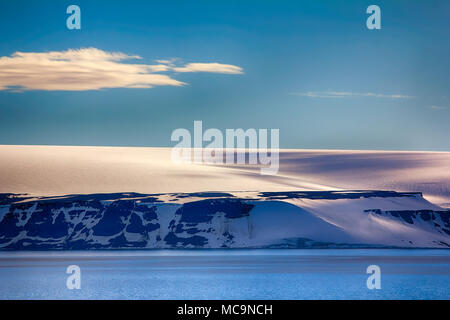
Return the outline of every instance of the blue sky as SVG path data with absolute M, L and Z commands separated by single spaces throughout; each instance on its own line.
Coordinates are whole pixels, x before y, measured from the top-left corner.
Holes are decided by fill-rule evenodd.
M 118 52 L 142 58 L 117 61 L 122 64 L 162 65 L 156 60 L 169 60 L 176 64 L 169 72 L 159 72 L 184 85 L 156 85 L 151 88 L 131 88 L 126 85 L 92 90 L 28 89 L 14 90 L 10 87 L 0 90 L 0 144 L 147 146 L 173 146 L 169 136 L 175 128 L 192 129 L 194 120 L 202 120 L 204 128 L 280 128 L 280 148 L 436 150 L 450 151 L 450 3 L 446 1 L 160 1 L 2 1 L 0 5 L 0 59 L 5 60 L 16 52 L 33 53 L 63 52 L 85 48 L 94 48 L 106 53 Z M 183 72 L 190 63 L 197 63 L 233 66 L 243 72 Z M 382 30 L 367 30 L 365 9 L 373 3 L 381 7 Z M 68 30 L 66 26 L 66 7 L 75 3 L 81 7 L 81 30 Z M 42 84 L 52 75 L 47 72 L 42 75 Z M 0 78 L 5 77 L 0 66 Z

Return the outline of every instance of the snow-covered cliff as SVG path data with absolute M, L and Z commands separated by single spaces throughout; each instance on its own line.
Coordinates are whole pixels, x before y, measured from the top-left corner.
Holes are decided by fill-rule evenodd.
M 439 207 L 425 200 L 420 193 L 401 193 L 386 191 L 298 191 L 292 192 L 246 192 L 226 193 L 216 192 L 143 195 L 134 193 L 79 195 L 49 198 L 30 198 L 25 195 L 0 194 L 0 250 L 24 250 L 57 249 L 68 250 L 144 248 L 225 248 L 278 247 L 296 248 L 313 247 L 425 247 L 450 248 L 450 211 Z

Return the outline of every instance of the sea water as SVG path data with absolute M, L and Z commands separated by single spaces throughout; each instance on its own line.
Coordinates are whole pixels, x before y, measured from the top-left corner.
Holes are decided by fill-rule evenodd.
M 0 299 L 450 299 L 450 250 L 388 249 L 315 249 L 295 250 L 291 249 L 245 250 L 154 250 L 142 251 L 128 250 L 116 251 L 0 252 Z M 367 280 L 371 275 L 366 273 L 369 265 L 379 265 L 381 289 L 368 289 Z M 71 264 L 80 267 L 80 289 L 68 289 L 66 282 L 71 275 L 65 272 Z

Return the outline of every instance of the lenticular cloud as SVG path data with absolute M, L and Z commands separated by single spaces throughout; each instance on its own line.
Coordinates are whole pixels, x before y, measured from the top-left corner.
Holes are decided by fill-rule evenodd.
M 95 48 L 85 48 L 85 49 L 36 53 L 38 52 L 17 52 L 9 56 L 0 57 L 0 90 L 16 89 L 20 91 L 29 90 L 45 90 L 49 91 L 56 90 L 74 91 L 95 90 L 106 88 L 151 88 L 155 86 L 181 86 L 187 84 L 173 78 L 167 74 L 161 74 L 165 72 L 205 72 L 235 74 L 242 74 L 242 68 L 236 66 L 217 63 L 197 63 L 178 66 L 160 61 L 155 65 L 130 63 L 130 60 L 143 59 L 139 56 L 126 54 L 118 52 L 108 52 Z M 192 65 L 200 65 L 202 68 L 192 68 Z

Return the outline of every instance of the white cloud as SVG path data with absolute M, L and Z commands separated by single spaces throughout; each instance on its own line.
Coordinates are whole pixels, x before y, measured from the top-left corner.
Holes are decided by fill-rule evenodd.
M 94 48 L 84 48 L 86 49 L 48 52 L 33 52 L 27 53 L 17 52 L 10 56 L 0 57 L 0 90 L 16 89 L 21 90 L 63 90 L 72 91 L 95 90 L 106 88 L 151 88 L 155 86 L 181 86 L 185 84 L 161 72 L 208 72 L 234 74 L 243 73 L 241 68 L 236 66 L 216 63 L 193 63 L 176 67 L 173 60 L 160 60 L 154 65 L 124 62 L 124 60 L 138 60 L 143 58 L 136 55 L 129 55 L 118 52 L 108 52 Z
M 399 94 L 393 94 L 389 95 L 385 94 L 369 93 L 364 93 L 344 92 L 326 91 L 324 92 L 309 92 L 297 93 L 293 93 L 293 95 L 303 96 L 313 98 L 339 98 L 362 97 L 369 97 L 380 98 L 401 99 L 406 99 L 415 98 L 411 96 Z
M 174 71 L 181 72 L 204 72 L 215 73 L 236 74 L 243 74 L 242 68 L 237 66 L 224 64 L 214 63 L 190 63 L 182 67 L 177 67 L 173 68 Z

